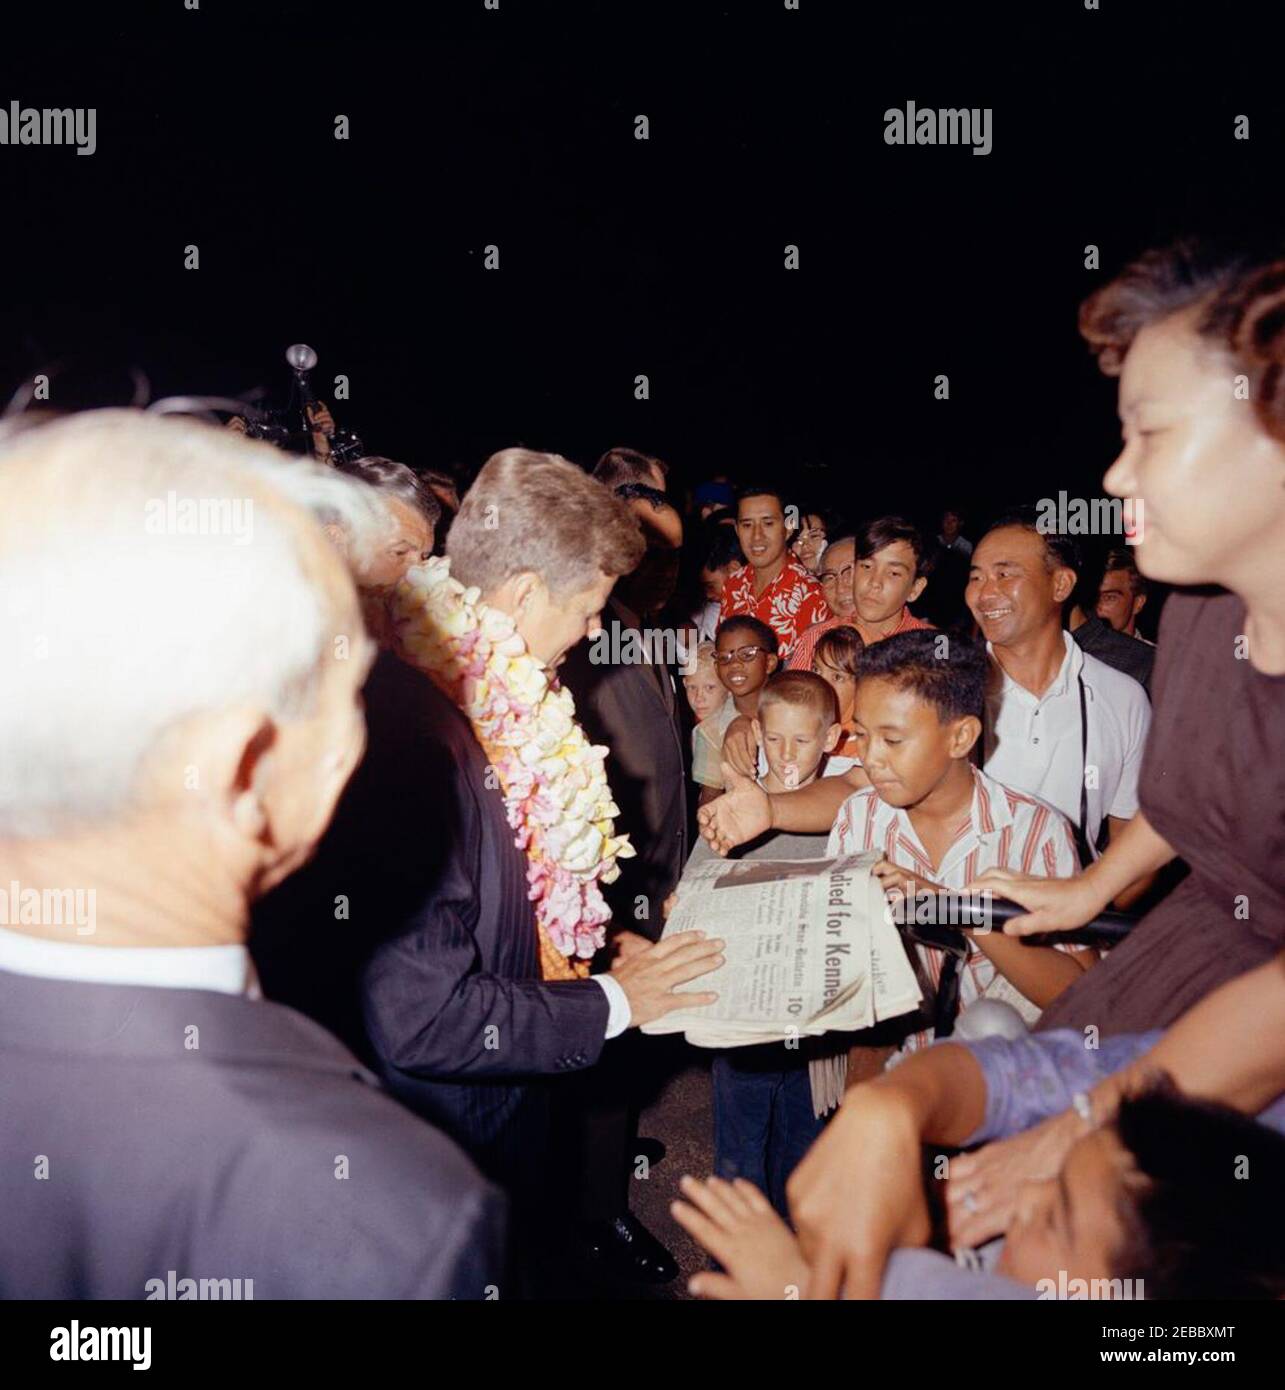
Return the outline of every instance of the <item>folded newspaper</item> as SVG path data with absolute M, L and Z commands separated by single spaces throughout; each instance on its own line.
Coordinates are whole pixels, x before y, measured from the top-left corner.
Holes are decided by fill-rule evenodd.
M 914 1011 L 922 996 L 880 884 L 870 871 L 880 858 L 878 851 L 829 859 L 716 859 L 689 863 L 678 885 L 677 900 L 664 929 L 663 939 L 695 928 L 726 941 L 725 962 L 719 969 L 680 988 L 680 992 L 716 991 L 720 997 L 712 1005 L 676 1010 L 641 1028 L 647 1034 L 682 1032 L 694 1046 L 724 1048 L 869 1028 L 877 1022 Z

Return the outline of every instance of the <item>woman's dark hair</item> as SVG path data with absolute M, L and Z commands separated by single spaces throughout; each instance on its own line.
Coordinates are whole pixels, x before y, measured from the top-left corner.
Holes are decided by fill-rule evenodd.
M 984 647 L 970 638 L 951 635 L 934 630 L 919 629 L 896 634 L 865 648 L 858 664 L 857 679 L 880 678 L 888 680 L 898 688 L 912 691 L 916 697 L 934 706 L 941 724 L 965 716 L 983 717 L 987 659 Z
M 865 522 L 858 526 L 855 533 L 856 546 L 855 553 L 858 560 L 866 559 L 893 543 L 904 541 L 911 547 L 915 557 L 915 578 L 924 577 L 932 571 L 935 556 L 920 528 L 905 518 L 887 516 Z
M 1127 351 L 1142 328 L 1189 308 L 1201 306 L 1194 323 L 1197 334 L 1220 345 L 1250 378 L 1254 408 L 1265 432 L 1285 442 L 1285 251 L 1278 248 L 1266 256 L 1225 250 L 1192 240 L 1182 240 L 1169 247 L 1147 251 L 1110 282 L 1097 290 L 1081 306 L 1078 325 L 1104 372 L 1117 376 Z
M 631 483 L 652 483 L 655 476 L 653 470 L 658 470 L 663 478 L 668 476 L 668 466 L 664 461 L 631 448 L 617 446 L 608 450 L 597 461 L 590 476 L 612 490 Z
M 382 456 L 366 456 L 337 465 L 337 470 L 403 502 L 416 509 L 435 528 L 442 517 L 442 505 L 425 480 L 406 465 Z
M 768 652 L 775 655 L 779 655 L 779 640 L 775 631 L 765 623 L 750 615 L 731 616 L 720 623 L 716 632 L 715 641 L 725 633 L 742 630 L 751 634 L 758 644 Z
M 719 524 L 709 525 L 708 522 L 703 533 L 704 547 L 704 557 L 701 568 L 714 571 L 735 563 L 742 566 L 746 563 L 735 528 Z
M 1163 1076 L 1121 1103 L 1113 1128 L 1135 1167 L 1126 1182 L 1118 1209 L 1126 1235 L 1113 1260 L 1112 1276 L 1142 1280 L 1147 1299 L 1281 1299 L 1285 1292 L 1285 1136 L 1251 1118 L 1218 1104 L 1186 1098 Z
M 840 625 L 821 634 L 814 647 L 814 656 L 822 659 L 831 666 L 856 677 L 865 644 L 856 628 L 846 625 Z

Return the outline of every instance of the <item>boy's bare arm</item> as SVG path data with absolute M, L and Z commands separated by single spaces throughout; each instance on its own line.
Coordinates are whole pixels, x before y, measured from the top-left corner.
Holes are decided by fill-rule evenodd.
M 1035 947 L 1026 945 L 1020 940 L 995 931 L 973 931 L 968 933 L 977 947 L 992 960 L 997 970 L 1023 995 L 1041 1009 L 1045 1008 L 1081 976 L 1084 970 L 1096 961 L 1097 953 L 1090 949 L 1068 952 L 1045 946 Z
M 835 1298 L 842 1288 L 847 1297 L 877 1297 L 886 1259 L 897 1246 L 925 1244 L 930 1230 L 920 1171 L 920 1146 L 924 1141 L 956 1145 L 971 1135 L 985 1119 L 986 1090 L 982 1069 L 968 1049 L 947 1043 L 912 1055 L 892 1072 L 850 1089 L 836 1115 L 792 1175 L 787 1186 L 791 1214 L 813 1273 L 808 1297 Z
M 701 834 L 718 854 L 727 854 L 731 849 L 773 829 L 799 833 L 825 833 L 831 830 L 842 802 L 856 789 L 849 779 L 851 774 L 818 780 L 800 789 L 770 795 L 749 778 L 737 773 L 730 763 L 723 761 L 726 793 L 698 809 L 698 818 Z

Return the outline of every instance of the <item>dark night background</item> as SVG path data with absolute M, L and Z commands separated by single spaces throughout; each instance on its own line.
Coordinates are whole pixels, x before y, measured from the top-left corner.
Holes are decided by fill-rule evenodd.
M 925 510 L 956 496 L 976 515 L 1018 496 L 1093 494 L 1117 440 L 1113 384 L 1101 378 L 1075 332 L 1079 300 L 1131 256 L 1183 230 L 1280 227 L 1285 118 L 1271 5 L 1047 1 L 1023 7 L 903 3 L 891 19 L 857 4 L 747 0 L 744 4 L 539 3 L 438 0 L 421 8 L 164 2 L 92 9 L 47 5 L 29 37 L 7 16 L 0 105 L 97 107 L 97 151 L 91 159 L 66 148 L 0 147 L 5 277 L 0 387 L 55 366 L 54 407 L 128 402 L 131 364 L 147 373 L 154 394 L 285 389 L 284 347 L 301 339 L 319 350 L 318 389 L 347 374 L 352 396 L 333 410 L 373 450 L 416 464 L 478 465 L 495 448 L 518 441 L 587 461 L 619 442 L 660 454 L 691 482 L 714 471 L 828 480 L 851 514 Z M 883 111 L 912 99 L 921 107 L 993 107 L 993 151 L 885 146 Z M 500 272 L 482 270 L 482 246 L 500 245 Z M 1086 244 L 1101 247 L 1102 271 L 1083 268 Z M 801 270 L 783 269 L 785 244 L 800 246 Z M 634 400 L 635 374 L 650 376 L 651 400 Z M 351 139 L 332 138 L 337 113 L 351 117 Z M 936 374 L 950 376 L 950 401 L 933 399 Z M 182 268 L 187 243 L 200 246 L 200 270 Z M 637 113 L 650 117 L 650 141 L 632 136 Z M 1250 117 L 1250 140 L 1232 138 L 1239 114 Z

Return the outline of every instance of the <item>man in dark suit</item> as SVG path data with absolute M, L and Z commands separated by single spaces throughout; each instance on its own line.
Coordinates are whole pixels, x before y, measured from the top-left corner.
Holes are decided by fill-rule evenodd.
M 262 1001 L 245 943 L 251 900 L 295 870 L 314 847 L 364 746 L 358 691 L 372 655 L 352 582 L 338 554 L 304 507 L 325 507 L 364 552 L 383 542 L 389 517 L 352 482 L 209 426 L 123 411 L 91 414 L 32 429 L 0 448 L 0 564 L 6 668 L 0 705 L 0 1197 L 0 1298 L 486 1298 L 504 1290 L 503 1199 L 451 1140 L 402 1109 L 334 1038 L 292 1010 Z M 200 534 L 166 524 L 165 495 L 213 503 Z
M 549 1125 L 551 1086 L 559 1077 L 597 1064 L 608 1039 L 701 996 L 674 994 L 674 988 L 716 967 L 719 942 L 647 944 L 604 974 L 584 979 L 543 979 L 524 851 L 516 849 L 499 782 L 465 717 L 431 680 L 386 652 L 377 663 L 365 693 L 370 747 L 315 862 L 271 904 L 274 919 L 293 919 L 300 944 L 329 918 L 329 939 L 350 943 L 336 976 L 358 977 L 369 1053 L 395 1094 L 458 1140 L 490 1176 L 508 1191 L 524 1232 L 542 1215 L 567 1214 L 550 1182 Z M 644 547 L 629 510 L 572 464 L 553 456 L 508 449 L 487 462 L 452 523 L 446 547 L 453 575 L 478 590 L 486 605 L 512 616 L 529 652 L 554 671 L 575 644 L 599 631 L 599 613 L 616 578 L 635 566 Z M 270 988 L 290 988 L 288 962 L 278 950 Z M 312 953 L 298 952 L 300 963 L 312 970 Z

